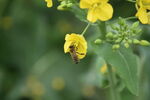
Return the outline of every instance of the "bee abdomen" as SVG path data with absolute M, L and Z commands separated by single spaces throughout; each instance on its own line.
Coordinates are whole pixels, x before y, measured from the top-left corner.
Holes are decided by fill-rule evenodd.
M 77 57 L 73 57 L 73 60 L 75 64 L 78 64 L 79 63 L 79 59 Z

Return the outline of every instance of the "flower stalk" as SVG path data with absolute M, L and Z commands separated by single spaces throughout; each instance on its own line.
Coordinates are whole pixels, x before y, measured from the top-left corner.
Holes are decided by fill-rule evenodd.
M 88 24 L 85 28 L 81 34 L 82 35 L 84 35 L 89 27 L 90 25 L 90 23 L 88 23 Z
M 118 93 L 115 87 L 116 83 L 115 85 L 116 81 L 115 83 L 115 76 L 112 70 L 112 66 L 108 63 L 107 62 L 108 75 L 109 82 L 110 86 L 110 91 L 112 100 L 120 100 L 119 94 Z
M 108 75 L 108 76 L 110 87 L 111 99 L 114 100 L 120 100 L 120 97 L 115 87 L 116 82 L 115 81 L 115 76 L 112 70 L 112 67 L 107 61 L 106 65 L 107 63 Z M 105 39 L 105 36 L 107 32 L 106 23 L 105 22 L 101 22 L 97 24 L 100 26 L 98 26 L 100 30 L 101 34 L 100 38 Z
M 136 3 L 136 1 L 132 0 L 127 0 L 127 1 L 132 3 Z
M 99 22 L 98 25 L 101 35 L 100 34 L 101 39 L 105 39 L 105 36 L 107 32 L 106 31 L 106 23 L 104 22 Z
M 138 18 L 135 16 L 131 16 L 133 17 L 129 17 L 125 18 L 125 20 L 129 20 L 136 19 Z

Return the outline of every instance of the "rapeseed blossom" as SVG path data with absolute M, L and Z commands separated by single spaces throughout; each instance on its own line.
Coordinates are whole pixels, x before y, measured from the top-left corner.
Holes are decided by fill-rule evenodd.
M 150 11 L 147 10 L 150 10 L 150 0 L 137 0 L 136 3 L 137 11 L 136 15 L 143 25 L 144 24 L 150 24 Z
M 113 13 L 113 9 L 112 6 L 107 2 L 110 0 L 80 0 L 80 8 L 84 8 L 83 9 L 87 8 L 88 9 L 87 20 L 89 20 L 89 21 L 94 23 L 95 22 L 98 20 L 105 21 L 106 21 L 112 18 Z
M 64 52 L 67 53 L 72 53 L 71 48 L 69 47 L 73 46 L 74 48 L 74 52 L 77 57 L 79 60 L 85 57 L 86 56 L 87 48 L 87 43 L 84 37 L 82 36 L 84 35 L 81 35 L 73 33 L 71 34 L 67 34 L 65 38 L 66 42 L 65 40 L 64 48 Z

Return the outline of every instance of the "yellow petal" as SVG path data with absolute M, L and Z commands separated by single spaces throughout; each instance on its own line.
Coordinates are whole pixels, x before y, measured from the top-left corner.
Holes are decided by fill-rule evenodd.
M 138 5 L 141 7 L 142 7 L 146 9 L 150 10 L 150 0 L 137 0 L 136 3 Z
M 80 0 L 80 8 L 91 8 L 89 7 L 93 4 L 89 1 L 91 0 Z
M 69 34 L 67 34 L 65 38 L 66 41 L 76 41 L 74 42 L 81 41 L 79 42 L 84 43 L 84 39 L 82 38 L 85 38 L 81 35 L 73 33 Z
M 83 53 L 85 55 L 77 54 L 79 59 L 81 59 L 85 57 L 86 56 L 87 48 L 87 43 L 86 42 L 82 42 L 81 44 L 81 41 L 78 45 L 78 49 L 77 52 L 79 53 Z
M 110 0 L 80 0 L 80 8 L 89 8 L 93 5 L 97 3 L 106 3 Z
M 150 4 L 150 0 L 141 0 L 143 4 Z
M 101 4 L 97 9 L 96 7 L 96 11 L 95 14 L 97 14 L 98 19 L 102 21 L 106 21 L 112 18 L 113 13 L 113 9 L 111 5 L 108 3 L 103 3 L 105 4 Z
M 143 7 L 144 7 L 149 10 L 150 10 L 150 0 L 142 0 Z
M 69 47 L 72 43 L 72 41 L 67 41 L 69 42 L 65 42 L 64 47 L 64 52 L 67 53 L 71 50 L 70 49 Z
M 140 6 L 142 6 L 142 1 L 140 0 L 136 0 L 136 4 Z
M 150 12 L 148 12 L 148 24 L 150 24 Z
M 141 22 L 143 24 L 147 24 L 148 22 L 148 16 L 146 10 L 147 9 L 145 9 L 141 7 L 142 8 L 139 8 L 137 13 L 136 14 L 136 15 Z
M 88 10 L 87 19 L 87 20 L 93 23 L 97 21 L 98 17 L 97 19 L 97 14 L 95 9 L 97 8 L 91 8 Z
M 52 7 L 53 5 L 52 0 L 45 0 L 47 3 L 47 7 Z
M 105 3 L 109 1 L 110 0 L 98 0 L 102 2 L 100 3 Z

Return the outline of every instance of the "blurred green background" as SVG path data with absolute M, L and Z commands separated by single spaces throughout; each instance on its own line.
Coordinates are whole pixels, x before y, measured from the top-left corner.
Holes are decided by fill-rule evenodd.
M 74 64 L 69 54 L 64 54 L 63 50 L 64 38 L 67 33 L 81 33 L 87 23 L 82 22 L 76 18 L 74 14 L 68 11 L 58 11 L 56 7 L 60 4 L 54 0 L 54 6 L 51 8 L 47 8 L 44 0 L 0 0 L 0 100 L 108 100 L 109 96 L 109 92 L 107 88 L 105 89 L 100 88 L 101 78 L 100 74 L 96 73 L 95 68 L 103 65 L 97 61 L 97 56 L 91 51 L 92 49 L 90 43 L 96 35 L 95 33 L 97 30 L 93 25 L 85 36 L 89 43 L 89 51 L 85 59 L 83 59 L 78 65 Z M 141 92 L 139 97 L 136 97 L 129 93 L 129 92 L 126 88 L 122 94 L 124 100 L 133 100 L 133 98 L 136 100 L 149 100 L 150 86 L 150 77 L 148 77 L 150 72 L 149 62 L 150 56 L 150 48 L 146 47 L 139 47 L 138 51 L 142 54 L 144 59 L 143 62 L 142 75 L 140 86 L 141 86 L 140 91 Z M 112 21 L 119 16 L 126 17 L 130 16 L 134 16 L 135 12 L 136 12 L 133 4 L 125 2 L 125 0 L 112 0 L 111 2 L 113 5 L 115 10 L 114 15 Z M 143 25 L 143 32 L 142 39 L 150 40 L 150 31 L 149 26 Z M 124 6 L 120 6 L 121 3 Z

